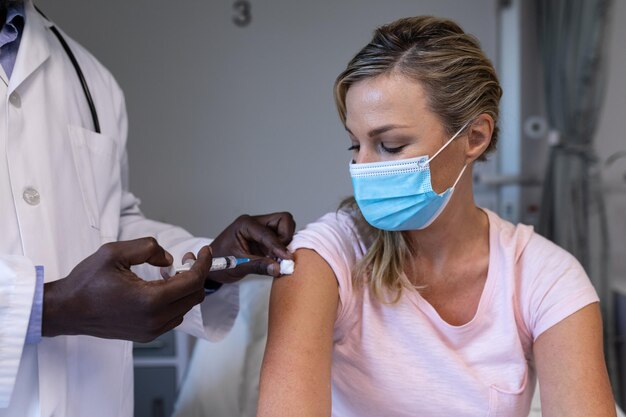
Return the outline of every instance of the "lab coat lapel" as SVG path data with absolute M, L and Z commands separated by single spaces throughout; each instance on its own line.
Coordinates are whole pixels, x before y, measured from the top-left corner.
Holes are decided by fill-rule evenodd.
M 9 82 L 8 91 L 8 96 L 46 61 L 50 57 L 49 36 L 47 32 L 52 23 L 43 18 L 34 8 L 32 1 L 29 0 L 25 2 L 25 25 L 20 44 L 14 68 Z

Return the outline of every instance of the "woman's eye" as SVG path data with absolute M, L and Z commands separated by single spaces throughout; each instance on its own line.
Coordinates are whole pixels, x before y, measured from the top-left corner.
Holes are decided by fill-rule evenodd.
M 387 153 L 395 154 L 400 152 L 403 151 L 401 150 L 407 146 L 405 145 L 403 145 L 395 147 L 388 147 L 381 143 L 380 145 L 383 151 Z
M 358 151 L 360 149 L 360 145 L 355 144 L 351 145 L 348 149 L 350 151 L 356 151 L 354 150 Z

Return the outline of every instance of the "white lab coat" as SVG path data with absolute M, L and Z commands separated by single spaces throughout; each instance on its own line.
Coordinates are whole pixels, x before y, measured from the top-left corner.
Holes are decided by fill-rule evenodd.
M 123 94 L 111 75 L 95 58 L 71 39 L 67 39 L 83 70 L 97 108 L 102 134 L 95 133 L 87 103 L 71 62 L 48 27 L 52 25 L 38 14 L 29 0 L 25 3 L 26 20 L 18 55 L 10 82 L 2 70 L 0 114 L 0 416 L 131 417 L 133 412 L 132 346 L 130 342 L 79 336 L 45 338 L 37 345 L 23 345 L 30 315 L 35 285 L 35 265 L 44 265 L 46 282 L 65 277 L 76 264 L 107 242 L 153 236 L 178 259 L 187 251 L 196 251 L 210 241 L 203 239 L 195 239 L 182 229 L 146 219 L 139 210 L 139 200 L 128 191 L 128 172 L 126 148 L 127 120 Z M 186 315 L 182 328 L 192 334 L 212 340 L 220 339 L 232 326 L 238 311 L 238 286 L 232 285 L 222 288 Z M 140 267 L 136 271 L 148 279 L 159 278 L 158 271 L 152 267 Z M 38 201 L 23 194 L 26 188 L 36 189 L 40 196 Z

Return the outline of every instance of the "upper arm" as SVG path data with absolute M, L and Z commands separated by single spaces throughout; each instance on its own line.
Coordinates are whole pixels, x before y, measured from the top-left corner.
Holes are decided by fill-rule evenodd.
M 543 417 L 562 416 L 601 417 L 615 416 L 615 405 L 604 360 L 601 315 L 598 303 L 593 303 L 581 309 L 545 331 L 536 340 L 533 347 L 541 395 L 542 413 Z
M 300 249 L 295 252 L 296 269 L 293 275 L 274 279 L 270 300 L 268 339 L 261 372 L 260 394 L 258 410 L 258 416 L 330 416 L 331 409 L 330 376 L 334 325 L 339 301 L 338 285 L 333 271 L 320 255 L 310 249 Z

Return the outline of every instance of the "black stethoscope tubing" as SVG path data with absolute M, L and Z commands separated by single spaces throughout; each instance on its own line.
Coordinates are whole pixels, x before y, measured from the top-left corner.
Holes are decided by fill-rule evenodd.
M 81 68 L 76 58 L 71 49 L 57 28 L 53 24 L 50 29 L 59 41 L 71 62 L 75 70 L 83 91 L 90 110 L 91 115 L 93 122 L 95 133 L 101 133 L 99 121 L 96 108 L 94 103 L 87 83 Z M 49 20 L 37 6 L 35 6 L 36 10 L 47 20 Z

